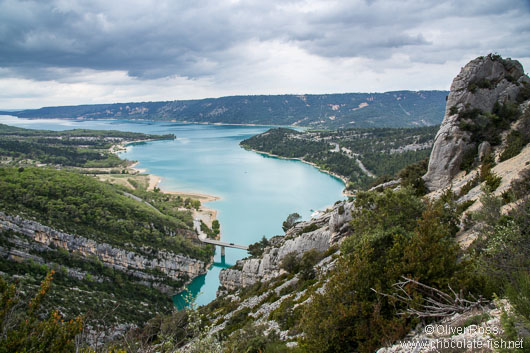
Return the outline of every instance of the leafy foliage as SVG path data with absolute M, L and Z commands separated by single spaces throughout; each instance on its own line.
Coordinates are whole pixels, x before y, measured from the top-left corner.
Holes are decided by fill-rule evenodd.
M 50 353 L 73 352 L 75 347 L 74 340 L 76 335 L 80 333 L 83 327 L 83 322 L 81 317 L 65 322 L 58 311 L 53 311 L 47 319 L 41 318 L 41 304 L 51 286 L 53 271 L 50 271 L 41 284 L 39 291 L 29 302 L 27 306 L 21 302 L 20 292 L 14 284 L 8 284 L 0 276 L 0 352 L 4 353 L 17 352 L 35 352 Z
M 524 147 L 530 142 L 530 109 L 526 109 L 516 129 L 509 133 L 506 139 L 506 147 L 500 156 L 500 161 L 503 161 L 513 157 L 519 154 Z
M 287 218 L 282 224 L 282 228 L 285 232 L 286 231 L 294 226 L 298 220 L 299 221 L 301 218 L 301 216 L 297 213 L 291 213 Z
M 343 256 L 335 267 L 328 280 L 325 294 L 316 294 L 302 316 L 302 328 L 305 335 L 301 342 L 306 351 L 317 352 L 351 351 L 371 352 L 386 342 L 391 342 L 405 334 L 415 322 L 412 318 L 396 315 L 403 307 L 387 298 L 377 295 L 372 288 L 381 293 L 393 291 L 391 287 L 403 274 L 438 288 L 446 288 L 449 283 L 454 287 L 471 289 L 479 283 L 469 277 L 467 261 L 458 261 L 459 249 L 452 239 L 451 220 L 455 215 L 441 202 L 424 204 L 414 195 L 413 191 L 404 189 L 397 192 L 387 191 L 383 193 L 363 193 L 357 198 L 353 223 L 354 234 L 345 240 L 342 249 Z M 421 294 L 412 286 L 408 293 L 417 300 L 421 300 Z
M 400 129 L 381 128 L 377 129 L 352 129 L 332 131 L 314 131 L 300 132 L 285 128 L 271 129 L 264 133 L 245 140 L 240 143 L 243 147 L 283 157 L 294 158 L 300 158 L 315 165 L 324 170 L 333 172 L 349 180 L 349 188 L 365 188 L 374 180 L 368 173 L 372 173 L 377 177 L 381 177 L 395 174 L 407 166 L 425 159 L 429 156 L 432 142 L 438 127 L 431 127 Z M 360 161 L 368 171 L 361 169 Z M 415 179 L 414 183 L 419 185 L 420 181 Z
M 31 160 L 42 163 L 65 166 L 100 168 L 122 167 L 127 165 L 128 161 L 122 160 L 116 155 L 108 151 L 112 144 L 124 141 L 130 141 L 152 139 L 174 139 L 175 135 L 151 135 L 140 133 L 78 129 L 58 132 L 54 131 L 25 129 L 0 124 L 0 156 L 9 157 L 16 161 L 25 160 Z
M 428 158 L 410 165 L 399 171 L 397 175 L 401 180 L 401 185 L 405 187 L 409 187 L 415 190 L 417 195 L 423 195 L 427 193 L 427 189 L 424 181 L 421 177 L 427 172 L 428 166 Z
M 269 245 L 269 242 L 265 236 L 263 236 L 261 240 L 255 243 L 249 245 L 248 249 L 248 253 L 253 257 L 257 257 L 261 255 L 266 247 Z
M 0 208 L 8 212 L 34 218 L 39 221 L 50 226 L 123 248 L 139 251 L 147 245 L 157 249 L 164 249 L 205 260 L 209 259 L 212 248 L 193 243 L 186 235 L 189 231 L 189 227 L 184 220 L 164 214 L 144 204 L 123 195 L 112 185 L 104 184 L 92 178 L 75 173 L 49 169 L 35 168 L 26 168 L 21 171 L 8 167 L 1 167 L 0 172 Z
M 461 129 L 470 133 L 471 135 L 471 141 L 477 145 L 483 141 L 487 141 L 493 146 L 497 145 L 501 142 L 500 138 L 501 132 L 507 130 L 512 122 L 516 121 L 520 117 L 520 113 L 516 104 L 508 102 L 501 104 L 496 102 L 493 108 L 492 112 L 483 112 L 479 109 L 465 110 L 459 113 L 460 125 Z

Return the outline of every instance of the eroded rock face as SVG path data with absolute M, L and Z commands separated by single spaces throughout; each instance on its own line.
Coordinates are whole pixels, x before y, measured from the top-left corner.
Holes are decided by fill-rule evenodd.
M 498 57 L 491 55 L 484 57 L 480 57 L 469 62 L 459 73 L 452 83 L 450 93 L 447 100 L 445 116 L 435 139 L 429 162 L 428 171 L 423 178 L 428 188 L 432 191 L 448 186 L 451 180 L 459 171 L 463 156 L 468 150 L 478 148 L 471 141 L 470 133 L 461 129 L 460 124 L 462 120 L 460 113 L 477 109 L 483 112 L 491 112 L 496 102 L 503 104 L 507 102 L 513 102 L 522 86 L 522 82 L 530 82 L 529 78 L 524 73 L 522 65 L 517 61 Z
M 280 275 L 283 271 L 280 267 L 282 261 L 287 254 L 294 252 L 300 256 L 307 251 L 313 249 L 320 251 L 325 251 L 332 245 L 340 241 L 348 233 L 348 224 L 351 219 L 351 211 L 353 206 L 353 202 L 341 202 L 334 206 L 331 211 L 323 214 L 316 218 L 306 222 L 303 222 L 288 230 L 285 237 L 277 237 L 272 245 L 266 249 L 261 257 L 239 260 L 235 267 L 221 270 L 219 277 L 222 286 L 227 289 L 233 289 L 254 284 L 258 281 L 266 281 Z M 314 223 L 319 228 L 313 231 L 305 233 L 301 233 L 302 229 Z
M 176 280 L 181 280 L 185 278 L 192 278 L 206 272 L 207 264 L 202 261 L 166 251 L 159 251 L 150 258 L 138 253 L 115 247 L 105 243 L 99 243 L 81 236 L 62 232 L 46 226 L 34 221 L 25 219 L 19 216 L 13 217 L 0 212 L 0 229 L 11 230 L 25 235 L 44 247 L 53 246 L 75 252 L 85 257 L 94 256 L 106 265 L 133 275 L 141 280 L 148 281 L 154 280 L 154 277 L 142 271 L 154 269 L 158 269 L 170 278 Z M 24 254 L 19 254 L 21 258 Z

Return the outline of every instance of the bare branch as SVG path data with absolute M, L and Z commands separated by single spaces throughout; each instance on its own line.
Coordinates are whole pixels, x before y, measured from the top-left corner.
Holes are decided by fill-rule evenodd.
M 467 295 L 471 300 L 465 299 L 462 291 L 456 293 L 449 284 L 450 295 L 436 288 L 424 284 L 418 281 L 402 276 L 403 280 L 393 284 L 395 292 L 391 294 L 382 293 L 372 288 L 374 292 L 385 297 L 390 298 L 407 306 L 407 310 L 397 313 L 400 315 L 415 316 L 421 318 L 434 317 L 448 317 L 458 313 L 463 313 L 477 308 L 481 308 L 489 302 L 481 296 L 477 298 L 471 294 Z M 423 297 L 421 303 L 413 303 L 413 299 L 407 290 L 412 285 Z

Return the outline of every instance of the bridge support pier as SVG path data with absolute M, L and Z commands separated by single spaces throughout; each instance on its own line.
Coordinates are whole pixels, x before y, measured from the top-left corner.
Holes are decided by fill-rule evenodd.
M 225 257 L 225 246 L 221 246 L 221 257 Z

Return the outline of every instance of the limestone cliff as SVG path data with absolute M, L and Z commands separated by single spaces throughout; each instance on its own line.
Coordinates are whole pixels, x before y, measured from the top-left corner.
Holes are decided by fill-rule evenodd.
M 10 249 L 5 255 L 15 260 L 19 258 L 30 258 L 35 259 L 35 255 L 30 255 L 30 250 L 44 251 L 53 248 L 64 249 L 79 254 L 84 257 L 95 257 L 105 265 L 130 274 L 137 278 L 140 282 L 157 288 L 165 292 L 177 292 L 180 288 L 168 288 L 164 286 L 160 286 L 156 283 L 160 278 L 152 274 L 153 270 L 159 271 L 170 279 L 183 281 L 206 272 L 207 264 L 202 261 L 166 251 L 153 252 L 147 246 L 142 249 L 144 253 L 153 253 L 151 258 L 140 254 L 115 247 L 108 244 L 102 243 L 80 236 L 59 231 L 34 221 L 17 216 L 13 217 L 0 211 L 0 230 L 10 230 L 25 235 L 32 241 L 28 243 L 19 243 L 18 249 Z
M 431 191 L 448 186 L 453 178 L 460 170 L 464 155 L 470 151 L 478 148 L 477 142 L 472 140 L 472 132 L 462 128 L 464 124 L 471 123 L 474 114 L 465 114 L 470 112 L 483 113 L 491 113 L 496 104 L 504 105 L 514 102 L 520 91 L 526 84 L 530 84 L 530 78 L 524 74 L 522 65 L 517 61 L 509 59 L 504 59 L 492 54 L 472 60 L 464 67 L 452 82 L 451 88 L 447 101 L 445 115 L 439 131 L 436 136 L 427 171 L 423 178 L 427 186 Z
M 273 239 L 271 246 L 265 248 L 263 255 L 258 258 L 250 258 L 239 260 L 234 267 L 222 270 L 219 276 L 221 284 L 225 289 L 233 289 L 254 284 L 258 281 L 266 281 L 278 276 L 285 272 L 279 267 L 286 255 L 295 252 L 299 257 L 308 250 L 315 249 L 319 251 L 326 251 L 329 247 L 338 242 L 347 234 L 348 223 L 351 219 L 351 210 L 354 202 L 339 202 L 332 209 L 307 222 L 302 222 L 287 231 L 284 237 L 277 237 Z M 307 232 L 303 230 L 316 228 Z

